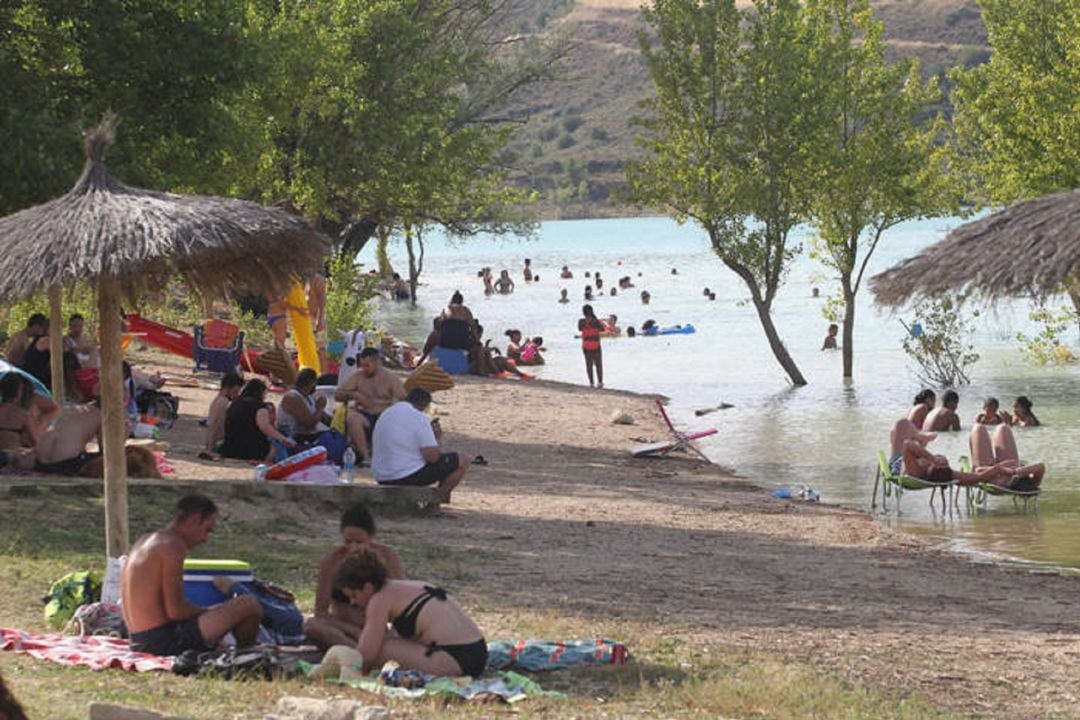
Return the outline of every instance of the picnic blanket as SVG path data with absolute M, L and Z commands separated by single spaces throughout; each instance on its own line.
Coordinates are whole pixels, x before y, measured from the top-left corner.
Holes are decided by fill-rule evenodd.
M 161 657 L 130 650 L 128 640 L 102 636 L 70 636 L 35 633 L 0 627 L 0 650 L 24 653 L 36 658 L 68 666 L 85 666 L 97 671 L 116 668 L 131 672 L 170 671 L 173 663 L 173 657 Z
M 630 656 L 624 644 L 600 638 L 588 638 L 562 642 L 537 640 L 521 640 L 513 642 L 489 642 L 488 647 L 488 669 L 499 670 L 515 669 L 533 672 L 537 671 L 554 670 L 584 665 L 625 664 Z
M 566 697 L 563 693 L 545 690 L 537 683 L 529 678 L 511 671 L 498 672 L 494 677 L 472 678 L 441 677 L 410 671 L 406 674 L 411 678 L 407 687 L 387 683 L 401 671 L 384 668 L 383 672 L 346 680 L 327 679 L 332 683 L 346 685 L 377 695 L 389 697 L 413 699 L 427 697 L 459 698 L 465 700 L 482 700 L 497 697 L 508 703 L 515 703 L 526 698 L 539 696 Z M 309 675 L 313 666 L 302 662 L 301 665 Z

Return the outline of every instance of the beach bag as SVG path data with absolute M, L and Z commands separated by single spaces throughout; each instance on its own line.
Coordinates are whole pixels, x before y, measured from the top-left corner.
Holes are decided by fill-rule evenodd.
M 137 398 L 136 402 L 139 412 L 157 418 L 159 427 L 165 429 L 171 428 L 178 418 L 179 399 L 170 393 L 153 390 L 144 390 Z
M 125 637 L 127 633 L 123 621 L 120 605 L 101 602 L 94 602 L 78 607 L 66 628 L 66 634 L 70 634 L 82 636 L 106 636 L 118 638 Z
M 53 629 L 59 629 L 71 620 L 80 606 L 99 601 L 102 584 L 102 577 L 100 571 L 80 571 L 67 574 L 53 583 L 48 592 L 42 599 L 45 604 L 44 615 L 46 621 Z

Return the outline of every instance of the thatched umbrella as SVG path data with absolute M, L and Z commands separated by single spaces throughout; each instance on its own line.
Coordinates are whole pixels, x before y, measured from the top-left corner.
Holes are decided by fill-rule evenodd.
M 217 293 L 229 288 L 283 291 L 294 275 L 304 276 L 321 268 L 329 241 L 300 218 L 250 202 L 216 197 L 178 195 L 128 187 L 111 175 L 104 163 L 105 151 L 112 141 L 115 122 L 109 117 L 86 137 L 87 164 L 72 190 L 58 198 L 0 219 L 0 300 L 12 300 L 85 282 L 96 284 L 100 326 L 101 360 L 102 451 L 104 455 L 107 551 L 112 559 L 126 552 L 128 539 L 120 306 L 122 297 L 133 302 L 145 294 L 159 294 L 170 279 L 180 275 L 193 290 Z
M 942 241 L 870 279 L 870 287 L 878 304 L 896 307 L 914 298 L 940 296 L 968 288 L 978 291 L 988 300 L 1019 296 L 1045 297 L 1059 292 L 1074 271 L 1080 271 L 1080 189 L 1022 202 L 955 229 Z

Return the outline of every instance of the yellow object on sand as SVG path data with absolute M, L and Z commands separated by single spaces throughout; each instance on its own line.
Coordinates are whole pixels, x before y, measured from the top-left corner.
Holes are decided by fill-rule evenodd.
M 441 390 L 447 390 L 454 387 L 454 382 L 448 373 L 438 366 L 437 362 L 430 362 L 423 365 L 412 373 L 404 382 L 404 386 L 407 391 L 417 386 L 432 393 Z
M 307 304 L 307 297 L 301 283 L 293 283 L 286 298 L 289 318 L 298 352 L 298 360 L 300 368 L 313 368 L 318 375 L 322 372 L 310 315 Z

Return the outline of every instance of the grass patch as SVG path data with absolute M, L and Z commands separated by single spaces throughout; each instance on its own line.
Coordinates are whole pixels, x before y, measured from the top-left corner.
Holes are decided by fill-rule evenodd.
M 515 706 L 513 714 L 532 717 L 575 716 L 833 718 L 948 718 L 919 697 L 898 698 L 858 688 L 814 667 L 764 653 L 748 652 L 686 638 L 659 616 L 634 619 L 571 614 L 559 608 L 526 610 L 470 597 L 469 607 L 490 638 L 544 637 L 554 639 L 591 636 L 599 631 L 628 644 L 634 660 L 626 666 L 586 668 L 536 676 L 545 688 L 566 692 L 567 699 L 535 699 Z M 350 697 L 388 706 L 409 717 L 434 718 L 451 711 L 466 718 L 506 714 L 506 708 L 372 698 L 350 688 L 309 684 L 297 680 L 269 683 L 182 678 L 162 673 L 136 674 L 62 667 L 20 655 L 0 654 L 5 679 L 35 720 L 85 719 L 89 701 L 103 701 L 145 708 L 191 718 L 262 718 L 282 696 Z M 0 528 L 0 626 L 46 632 L 40 598 L 52 581 L 70 570 L 104 567 L 103 503 L 100 498 L 46 494 L 5 500 L 5 519 Z M 231 500 L 221 503 L 223 522 L 198 554 L 204 557 L 239 557 L 254 563 L 260 575 L 294 589 L 305 612 L 312 609 L 316 562 L 336 536 L 337 524 L 326 513 L 276 501 Z M 491 551 L 462 551 L 407 534 L 398 546 L 408 571 L 473 597 L 482 583 L 485 561 L 497 556 Z M 176 496 L 141 491 L 131 496 L 131 537 L 160 526 L 170 514 Z

